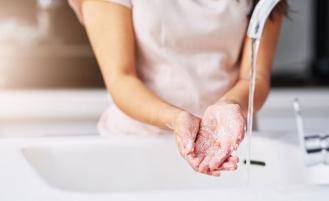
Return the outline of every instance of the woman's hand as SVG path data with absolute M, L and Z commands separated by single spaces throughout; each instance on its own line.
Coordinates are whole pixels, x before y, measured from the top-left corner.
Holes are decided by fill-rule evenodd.
M 185 111 L 181 111 L 183 112 L 178 113 L 173 123 L 169 127 L 174 130 L 176 140 L 179 150 L 180 154 L 184 157 L 191 166 L 192 168 L 196 170 L 195 161 L 195 157 L 194 159 L 193 154 L 195 146 L 195 141 L 199 131 L 201 119 Z
M 195 152 L 196 157 L 195 164 L 198 168 L 196 169 L 200 172 L 212 175 L 218 176 L 221 170 L 234 170 L 237 168 L 238 158 L 230 156 L 232 152 L 237 149 L 244 136 L 245 120 L 243 113 L 239 105 L 221 102 L 207 108 L 201 123 L 200 131 L 197 138 Z

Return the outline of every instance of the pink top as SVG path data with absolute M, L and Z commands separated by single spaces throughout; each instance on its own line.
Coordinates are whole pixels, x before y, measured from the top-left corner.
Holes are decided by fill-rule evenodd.
M 111 3 L 119 3 L 133 10 L 133 21 L 137 43 L 137 68 L 140 78 L 151 90 L 165 101 L 191 112 L 196 115 L 201 116 L 207 107 L 217 101 L 237 82 L 239 70 L 239 58 L 245 36 L 248 20 L 247 16 L 251 7 L 251 0 L 129 0 L 102 0 Z M 145 135 L 166 133 L 167 131 L 135 121 L 119 110 L 115 104 L 111 103 L 109 107 L 102 116 L 99 123 L 99 130 L 102 135 L 117 134 Z M 68 0 L 78 13 L 78 4 L 79 0 Z

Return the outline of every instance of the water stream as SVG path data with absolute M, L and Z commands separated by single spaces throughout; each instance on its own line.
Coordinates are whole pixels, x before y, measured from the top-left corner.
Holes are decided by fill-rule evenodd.
M 252 134 L 253 128 L 254 108 L 254 98 L 255 94 L 256 74 L 256 70 L 257 58 L 260 40 L 252 39 L 251 56 L 250 77 L 249 90 L 248 105 L 247 118 L 246 133 L 247 153 L 246 165 L 247 169 L 247 185 L 251 184 L 250 183 L 250 173 L 251 153 L 251 148 Z

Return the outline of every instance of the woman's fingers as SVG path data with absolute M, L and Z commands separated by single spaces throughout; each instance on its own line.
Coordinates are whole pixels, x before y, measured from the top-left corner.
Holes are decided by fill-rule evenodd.
M 219 166 L 221 166 L 227 159 L 230 155 L 228 154 L 230 154 L 228 150 L 226 149 L 221 149 L 219 148 L 215 153 L 209 162 L 209 167 L 211 171 L 217 170 Z
M 179 145 L 179 148 L 183 157 L 192 153 L 193 153 L 194 147 L 194 142 L 190 139 L 187 137 L 182 136 L 178 135 L 176 135 L 176 140 Z
M 223 164 L 220 168 L 216 170 L 212 170 L 208 169 L 208 171 L 202 172 L 200 172 L 211 176 L 219 176 L 221 175 L 221 171 L 232 171 L 236 170 L 238 166 L 237 167 L 237 163 L 233 162 L 227 162 Z
M 211 145 L 208 138 L 208 137 L 209 136 L 202 132 L 200 132 L 197 137 L 197 139 L 195 145 L 194 154 L 196 165 L 196 166 L 200 167 L 199 166 L 203 160 L 204 160 L 208 153 L 208 151 Z
M 181 112 L 176 119 L 173 127 L 176 135 L 179 137 L 183 146 L 183 154 L 186 155 L 192 153 L 193 153 L 195 146 L 195 141 L 199 131 L 201 119 L 197 117 L 196 117 L 191 114 L 187 112 Z
M 228 157 L 219 167 L 216 168 L 218 169 L 210 169 L 209 171 L 209 175 L 218 176 L 220 176 L 216 174 L 219 173 L 221 171 L 232 171 L 237 170 L 238 166 L 239 158 L 236 156 L 232 156 Z
M 199 169 L 200 172 L 205 173 L 209 172 L 210 168 L 209 167 L 209 162 L 210 162 L 212 158 L 215 153 L 214 154 L 214 150 L 208 150 L 207 154 L 206 155 L 200 164 L 198 169 Z
M 199 167 L 201 163 L 204 159 L 205 158 L 205 154 L 197 154 L 196 156 L 192 156 L 194 157 L 193 164 L 195 167 L 199 168 Z
M 239 157 L 237 156 L 230 156 L 227 160 L 227 161 L 232 162 L 238 163 L 239 161 Z
M 199 155 L 196 157 L 191 156 L 193 155 L 188 155 L 187 159 L 190 165 L 194 170 L 199 172 L 202 173 L 213 176 L 218 176 L 220 175 L 220 171 L 224 170 L 225 171 L 232 171 L 236 170 L 238 166 L 239 158 L 236 156 L 230 156 L 227 158 L 225 154 L 229 153 L 228 152 L 224 150 L 217 150 L 218 152 L 214 151 L 205 155 Z M 216 160 L 216 154 L 220 156 L 221 156 L 222 159 Z
M 177 135 L 176 139 L 178 147 L 180 154 L 189 164 L 195 171 L 199 171 L 198 170 L 199 163 L 197 162 L 197 158 L 196 158 L 191 154 L 185 154 L 184 147 L 184 146 L 179 137 Z
M 200 127 L 201 119 L 197 118 L 194 118 L 192 122 L 193 122 L 190 128 L 190 136 L 189 140 L 190 139 L 187 145 L 186 146 L 188 153 L 193 153 L 195 149 L 196 143 L 195 143 L 197 136 L 199 132 Z
M 220 175 L 220 171 L 218 170 L 219 171 L 214 171 L 210 174 L 213 176 L 215 176 L 219 177 Z
M 186 153 L 186 150 L 182 141 L 179 136 L 176 136 L 176 140 L 179 151 L 179 152 L 183 158 L 186 158 L 189 154 Z
M 191 155 L 187 155 L 189 156 L 186 156 L 185 160 L 186 158 L 186 160 L 192 168 L 196 171 L 198 171 L 198 165 L 195 160 L 195 158 Z
M 221 170 L 225 170 L 230 171 L 236 170 L 237 168 L 238 167 L 236 162 L 227 162 L 223 164 L 221 168 Z
M 218 167 L 218 170 L 223 171 L 221 170 L 229 171 L 236 170 L 238 166 L 239 161 L 239 157 L 235 156 L 230 156 L 222 165 Z M 214 171 L 216 171 L 215 169 Z
M 193 153 L 194 143 L 191 139 L 188 139 L 186 138 L 181 141 L 183 141 L 182 143 L 183 147 L 182 145 L 183 150 L 182 150 L 184 155 L 187 155 Z
M 215 145 L 214 142 L 214 140 L 206 139 L 204 140 L 208 140 L 207 141 L 204 146 L 205 146 L 204 151 L 203 149 L 204 158 L 201 162 L 199 166 L 199 172 L 200 170 L 203 174 L 204 173 L 208 171 L 211 170 L 210 167 L 210 163 L 215 155 L 216 155 L 216 151 L 221 147 Z

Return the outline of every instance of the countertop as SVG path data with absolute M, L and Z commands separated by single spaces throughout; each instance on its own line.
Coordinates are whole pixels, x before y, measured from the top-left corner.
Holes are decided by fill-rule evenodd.
M 96 194 L 73 192 L 64 191 L 50 187 L 35 171 L 27 162 L 21 153 L 21 148 L 32 145 L 38 145 L 47 146 L 47 144 L 68 144 L 76 143 L 81 144 L 85 143 L 92 144 L 107 143 L 106 139 L 96 136 L 87 136 L 83 137 L 52 137 L 34 138 L 2 139 L 0 141 L 0 201 L 35 201 L 39 200 L 46 201 L 78 201 L 91 200 L 95 201 L 110 200 L 185 200 L 195 201 L 206 200 L 243 200 L 276 200 L 295 200 L 302 201 L 311 200 L 328 201 L 329 193 L 328 187 L 324 186 L 304 186 L 284 188 L 268 189 L 244 187 L 238 188 L 199 190 L 195 191 L 163 192 L 133 193 L 108 193 Z

